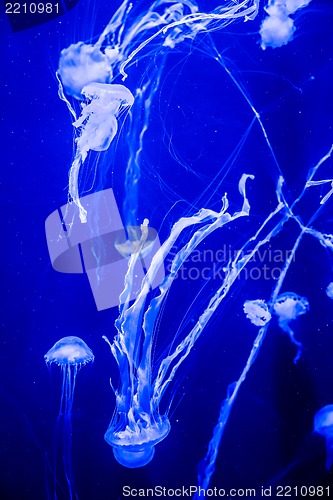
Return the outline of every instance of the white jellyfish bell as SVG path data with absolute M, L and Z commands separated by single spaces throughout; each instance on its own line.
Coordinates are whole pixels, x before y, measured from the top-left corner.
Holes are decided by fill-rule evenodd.
M 250 319 L 251 323 L 257 326 L 263 326 L 270 321 L 271 317 L 271 313 L 270 313 L 267 305 L 264 300 L 256 299 L 258 300 L 247 300 L 244 304 L 243 308 L 247 318 Z
M 329 283 L 329 284 L 326 289 L 326 293 L 329 298 L 333 299 L 333 282 Z
M 112 68 L 110 64 L 109 59 L 99 48 L 93 45 L 88 45 L 82 42 L 78 42 L 69 46 L 61 51 L 59 63 L 58 74 L 60 76 L 62 84 L 67 94 L 79 100 L 84 100 L 84 96 L 81 91 L 84 87 L 92 82 L 107 83 L 111 81 L 112 77 Z
M 309 303 L 307 299 L 292 292 L 287 292 L 278 296 L 274 303 L 273 308 L 274 312 L 278 317 L 279 325 L 283 331 L 289 335 L 291 341 L 297 348 L 297 353 L 294 359 L 295 365 L 301 356 L 302 349 L 302 345 L 295 337 L 295 335 L 289 324 L 290 322 L 294 320 L 299 316 L 305 314 L 309 309 Z

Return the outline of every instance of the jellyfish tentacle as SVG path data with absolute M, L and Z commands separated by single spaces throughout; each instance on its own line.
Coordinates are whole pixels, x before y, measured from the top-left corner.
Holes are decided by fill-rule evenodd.
M 289 255 L 283 267 L 282 271 L 274 288 L 269 302 L 270 306 L 269 312 L 273 314 L 275 306 L 278 302 L 280 291 L 290 266 L 304 235 L 308 233 L 317 238 L 322 245 L 333 250 L 333 235 L 326 235 L 307 226 L 302 225 L 293 212 L 295 206 L 301 201 L 307 190 L 311 185 L 309 183 L 322 165 L 326 161 L 331 157 L 333 150 L 333 145 L 327 154 L 322 157 L 313 168 L 309 170 L 307 181 L 304 186 L 299 195 L 289 207 L 282 194 L 283 179 L 280 177 L 276 192 L 279 203 L 278 207 L 269 215 L 260 227 L 256 234 L 246 242 L 242 250 L 247 247 L 250 241 L 255 241 L 259 236 L 262 230 L 266 225 L 276 214 L 280 213 L 282 208 L 286 208 L 282 218 L 264 239 L 260 240 L 251 253 L 251 257 L 256 253 L 260 246 L 267 243 L 270 239 L 278 234 L 282 229 L 286 221 L 293 218 L 300 224 L 301 230 Z M 238 380 L 229 385 L 227 397 L 222 402 L 217 423 L 214 428 L 212 437 L 209 443 L 205 457 L 199 465 L 198 482 L 198 486 L 205 489 L 209 486 L 211 478 L 215 470 L 215 464 L 221 441 L 235 401 L 237 398 L 239 390 L 258 355 L 266 335 L 270 320 L 265 325 L 261 327 L 255 339 L 249 356 L 245 366 Z M 308 309 L 309 305 L 306 298 L 292 295 L 300 299 L 300 308 L 297 308 L 297 315 L 294 309 L 290 312 L 290 307 L 286 309 L 290 314 L 290 319 L 294 319 L 298 314 L 304 314 Z M 294 337 L 292 330 L 290 329 L 292 333 L 288 332 L 292 341 L 299 348 L 293 362 L 297 362 L 301 353 L 301 345 Z M 328 463 L 331 467 L 331 448 L 329 446 Z M 231 266 L 234 267 L 241 252 L 239 252 Z M 199 496 L 196 493 L 193 499 L 198 500 Z M 309 223 L 313 220 L 314 216 L 311 216 Z M 245 262 L 243 257 L 239 262 Z M 291 294 L 286 294 L 288 298 Z

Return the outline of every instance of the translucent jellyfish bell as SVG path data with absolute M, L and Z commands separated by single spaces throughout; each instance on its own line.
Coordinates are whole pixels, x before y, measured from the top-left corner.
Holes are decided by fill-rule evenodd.
M 326 468 L 329 469 L 332 467 L 333 461 L 333 405 L 331 404 L 323 407 L 316 412 L 314 419 L 314 431 L 325 438 L 326 444 Z
M 294 21 L 290 16 L 300 9 L 307 6 L 311 0 L 269 0 L 265 9 L 267 16 L 262 22 L 260 31 L 261 39 L 261 46 L 263 50 L 270 46 L 274 48 L 280 47 L 289 43 L 293 39 L 293 35 L 295 31 Z
M 57 435 L 61 434 L 62 440 L 59 445 L 62 449 L 64 468 L 64 476 L 67 483 L 70 500 L 76 497 L 73 479 L 71 457 L 72 435 L 72 425 L 71 418 L 74 394 L 77 373 L 81 367 L 94 360 L 94 356 L 91 350 L 83 340 L 75 336 L 69 336 L 61 339 L 44 355 L 45 361 L 48 365 L 55 364 L 61 368 L 63 376 L 61 400 L 57 424 Z M 58 479 L 54 477 L 55 482 L 54 485 L 55 499 L 56 497 L 56 490 L 58 483 Z
M 155 451 L 155 446 L 166 437 L 170 430 L 170 425 L 168 417 L 155 414 L 155 421 L 151 422 L 148 415 L 141 412 L 140 419 L 136 416 L 136 422 L 133 421 L 133 426 L 129 426 L 124 430 L 120 430 L 122 422 L 119 421 L 115 426 L 109 427 L 104 437 L 107 442 L 113 449 L 114 456 L 120 464 L 128 468 L 137 468 L 147 465 L 153 458 Z
M 333 299 L 333 282 L 331 282 L 327 287 L 326 292 L 327 296 L 332 299 Z
M 88 45 L 81 42 L 71 45 L 62 51 L 59 62 L 58 74 L 60 75 L 63 86 L 68 94 L 79 100 L 83 100 L 82 89 L 87 85 L 93 82 L 106 83 L 110 82 L 112 77 L 112 69 L 107 56 L 101 52 L 99 48 L 92 45 Z
M 264 326 L 271 318 L 271 313 L 269 312 L 267 304 L 262 300 L 259 299 L 255 300 L 249 300 L 245 302 L 243 308 L 247 318 L 250 319 L 251 323 L 257 326 Z
M 78 181 L 79 172 L 87 157 L 88 152 L 92 150 L 98 152 L 104 151 L 108 149 L 116 134 L 118 129 L 118 124 L 117 119 L 123 110 L 132 106 L 134 99 L 133 95 L 125 86 L 118 84 L 108 84 L 95 82 L 87 85 L 81 90 L 82 95 L 86 98 L 87 103 L 82 103 L 82 108 L 80 117 L 76 119 L 73 125 L 79 132 L 79 136 L 76 140 L 76 153 L 69 174 L 69 193 L 73 201 L 79 208 L 81 222 L 87 222 L 86 211 L 79 200 Z
M 309 308 L 309 304 L 307 299 L 296 294 L 292 292 L 287 292 L 278 296 L 273 306 L 274 312 L 278 317 L 279 325 L 284 332 L 288 334 L 293 344 L 297 345 L 297 353 L 294 359 L 294 363 L 297 363 L 301 355 L 302 348 L 302 344 L 296 340 L 293 330 L 290 328 L 289 323 L 294 320 L 299 316 L 305 314 Z
M 59 366 L 68 366 L 72 365 L 79 366 L 84 365 L 94 360 L 94 356 L 91 350 L 83 340 L 75 336 L 69 336 L 63 338 L 55 343 L 53 347 L 48 351 L 44 357 L 47 364 L 55 363 Z
M 77 140 L 78 147 L 85 159 L 88 150 L 101 151 L 108 149 L 118 129 L 117 117 L 122 106 L 131 106 L 134 101 L 133 95 L 125 86 L 117 84 L 113 84 L 91 83 L 82 89 L 82 93 L 88 100 L 90 104 L 84 105 L 80 117 L 72 124 L 77 128 L 81 128 L 81 135 Z
M 292 292 L 286 292 L 286 293 L 279 295 L 274 304 L 274 310 L 275 314 L 279 317 L 279 323 L 288 322 L 295 319 L 300 315 L 305 314 L 309 308 L 309 304 L 307 299 L 296 294 Z

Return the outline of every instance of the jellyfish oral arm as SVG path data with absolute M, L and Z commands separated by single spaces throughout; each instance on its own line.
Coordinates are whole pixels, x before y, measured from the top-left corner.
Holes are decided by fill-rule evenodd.
M 128 308 L 128 299 L 133 278 L 133 272 L 139 252 L 131 256 L 125 280 L 125 288 L 123 294 L 124 303 L 120 308 L 120 313 L 115 325 L 118 332 L 112 344 L 109 343 L 112 353 L 116 360 L 120 371 L 120 389 L 115 391 L 117 409 L 104 438 L 113 448 L 116 459 L 121 463 L 129 467 L 139 467 L 149 462 L 153 455 L 154 446 L 166 436 L 171 426 L 166 416 L 161 416 L 158 409 L 162 393 L 161 390 L 157 398 L 152 377 L 151 353 L 155 322 L 163 300 L 174 279 L 179 268 L 193 250 L 210 234 L 216 229 L 239 217 L 248 215 L 250 209 L 245 190 L 246 180 L 254 176 L 243 175 L 239 183 L 239 189 L 243 199 L 242 210 L 231 215 L 227 212 L 228 204 L 227 196 L 223 197 L 223 205 L 220 212 L 204 209 L 194 216 L 180 219 L 173 227 L 169 237 L 155 254 L 142 284 L 141 290 L 133 305 Z M 185 228 L 202 223 L 207 223 L 194 233 L 188 243 L 180 249 L 174 258 L 170 273 L 161 284 L 159 296 L 152 301 L 144 316 L 142 331 L 140 324 L 147 294 L 150 288 L 150 284 L 179 235 Z M 143 247 L 147 233 L 147 220 L 142 227 L 141 247 Z M 178 368 L 180 361 L 173 371 Z
M 326 184 L 328 183 L 331 184 L 331 190 L 321 199 L 320 204 L 322 205 L 326 203 L 333 193 L 333 179 L 325 179 L 327 180 L 313 181 L 308 181 L 306 185 L 306 187 L 315 186 Z
M 311 228 L 302 225 L 293 213 L 293 209 L 296 205 L 303 197 L 306 191 L 312 184 L 312 180 L 314 176 L 323 163 L 330 158 L 333 150 L 333 145 L 327 154 L 323 156 L 315 166 L 309 172 L 308 179 L 304 186 L 303 190 L 289 208 L 285 202 L 282 204 L 281 200 L 283 199 L 282 191 L 283 179 L 280 178 L 277 189 L 277 197 L 280 202 L 276 210 L 270 214 L 261 226 L 258 232 L 244 245 L 243 250 L 247 247 L 248 243 L 256 240 L 267 223 L 275 215 L 279 213 L 284 206 L 286 209 L 284 216 L 276 225 L 266 238 L 258 243 L 251 254 L 252 256 L 259 249 L 262 244 L 269 242 L 271 238 L 279 233 L 288 219 L 293 217 L 300 225 L 301 231 L 285 263 L 282 271 L 275 287 L 272 293 L 270 301 L 271 307 L 269 311 L 272 314 L 285 278 L 291 264 L 304 234 L 308 233 L 317 238 L 324 247 L 333 250 L 333 235 L 323 234 Z M 218 421 L 214 429 L 212 437 L 209 443 L 206 455 L 199 467 L 198 481 L 198 485 L 203 488 L 207 488 L 215 469 L 215 463 L 222 438 L 234 403 L 237 397 L 240 388 L 258 355 L 266 335 L 269 324 L 269 320 L 265 325 L 261 327 L 255 339 L 248 359 L 239 379 L 235 382 L 229 385 L 227 397 L 221 404 Z M 331 467 L 333 460 L 333 442 L 331 439 L 327 444 L 327 459 L 326 466 Z M 298 360 L 301 353 L 302 344 L 296 340 L 293 332 L 290 327 L 288 333 L 292 342 L 296 345 L 298 349 L 294 362 Z M 304 307 L 301 311 L 305 312 L 307 308 L 307 301 L 303 298 Z M 330 405 L 330 414 L 332 414 L 333 405 Z M 195 500 L 199 499 L 199 495 L 195 495 Z M 315 420 L 315 431 L 318 426 Z M 237 255 L 235 262 L 239 259 Z M 323 412 L 326 413 L 326 406 Z
M 222 209 L 219 213 L 208 209 L 201 209 L 196 215 L 181 219 L 175 223 L 168 238 L 161 246 L 154 256 L 145 277 L 144 277 L 139 295 L 133 304 L 129 309 L 121 309 L 116 325 L 118 333 L 130 335 L 130 332 L 136 332 L 138 329 L 138 324 L 147 294 L 149 292 L 151 284 L 154 280 L 159 269 L 180 234 L 185 228 L 199 224 L 211 220 L 216 220 L 212 224 L 200 229 L 198 233 L 192 237 L 192 248 L 186 247 L 182 251 L 183 260 L 177 259 L 177 266 L 180 266 L 189 254 L 202 240 L 205 237 L 218 227 L 233 219 L 226 211 L 228 207 L 228 202 L 226 196 L 224 196 Z M 246 196 L 244 199 L 242 211 L 234 214 L 233 218 L 248 214 L 248 202 Z M 245 187 L 246 178 L 253 176 L 243 175 L 239 184 L 242 196 L 245 196 Z
M 140 293 L 137 299 L 131 308 L 124 313 L 117 323 L 118 331 L 120 325 L 123 335 L 125 332 L 135 332 L 135 340 L 138 330 L 138 320 L 144 304 L 145 297 L 149 290 L 150 285 L 153 281 L 159 268 L 163 263 L 166 256 L 169 252 L 182 230 L 190 225 L 197 224 L 206 220 L 215 219 L 213 223 L 206 225 L 195 232 L 187 244 L 182 248 L 178 252 L 172 261 L 170 274 L 164 280 L 160 287 L 160 292 L 158 296 L 152 300 L 145 314 L 143 323 L 144 341 L 142 357 L 145 365 L 146 358 L 150 359 L 150 354 L 149 349 L 144 347 L 151 345 L 156 319 L 163 300 L 172 284 L 175 277 L 182 264 L 199 244 L 210 234 L 216 229 L 232 221 L 239 217 L 248 215 L 250 207 L 245 192 L 245 184 L 248 177 L 253 178 L 253 176 L 243 175 L 239 184 L 239 189 L 244 199 L 242 210 L 236 213 L 232 216 L 226 212 L 228 205 L 228 199 L 224 197 L 221 212 L 217 213 L 203 208 L 196 216 L 180 219 L 173 227 L 170 236 L 153 257 L 152 262 L 144 279 Z M 148 362 L 145 366 L 149 366 Z
M 71 114 L 76 121 L 77 117 L 75 111 L 68 100 L 65 95 L 63 86 L 58 72 L 56 72 L 56 78 L 58 82 L 58 94 L 61 100 L 63 100 L 66 104 Z
M 265 244 L 282 229 L 284 223 L 291 215 L 289 209 L 274 229 L 258 242 L 250 252 L 244 252 L 246 246 L 259 239 L 261 233 L 271 219 L 281 212 L 285 205 L 282 201 L 281 187 L 283 183 L 280 178 L 277 188 L 278 206 L 267 218 L 257 232 L 238 253 L 234 261 L 229 263 L 226 273 L 226 277 L 195 326 L 174 351 L 162 361 L 154 382 L 151 376 L 151 350 L 155 321 L 164 297 L 171 285 L 178 269 L 191 252 L 213 229 L 229 222 L 240 216 L 248 215 L 250 207 L 245 192 L 245 183 L 248 176 L 242 176 L 239 187 L 244 199 L 242 210 L 231 216 L 226 211 L 229 204 L 224 196 L 223 208 L 219 214 L 203 208 L 196 216 L 182 219 L 173 226 L 170 236 L 155 255 L 147 274 L 143 281 L 141 291 L 133 305 L 128 308 L 128 302 L 122 307 L 116 325 L 118 333 L 110 347 L 119 367 L 121 376 L 121 388 L 116 393 L 117 412 L 106 433 L 105 438 L 114 449 L 115 456 L 120 463 L 132 467 L 144 465 L 152 458 L 151 449 L 156 443 L 156 435 L 159 431 L 162 439 L 166 436 L 168 426 L 166 418 L 159 415 L 158 407 L 165 389 L 172 380 L 179 366 L 186 358 L 216 309 L 228 292 L 231 286 L 241 271 L 261 246 Z M 194 233 L 188 244 L 179 250 L 172 262 L 171 272 L 160 286 L 160 295 L 153 299 L 144 316 L 143 327 L 143 340 L 138 341 L 143 348 L 137 350 L 138 340 L 142 338 L 140 330 L 140 321 L 150 282 L 154 278 L 157 268 L 161 265 L 180 233 L 185 227 L 205 221 L 210 218 L 216 219 L 213 223 L 205 226 Z M 131 256 L 128 273 L 125 282 L 125 290 L 128 295 L 131 285 L 131 274 L 134 267 L 134 259 L 138 256 Z M 146 441 L 147 452 L 142 455 L 143 435 L 147 437 L 149 428 L 153 428 L 150 436 L 154 436 L 154 443 Z M 118 433 L 126 428 L 131 430 L 123 444 L 123 454 Z M 144 244 L 144 230 L 141 243 Z M 140 351 L 142 356 L 136 357 Z M 139 462 L 135 466 L 137 456 Z
M 158 404 L 166 388 L 172 380 L 179 366 L 186 358 L 190 352 L 195 342 L 199 337 L 210 319 L 219 305 L 225 297 L 242 270 L 263 245 L 267 244 L 282 228 L 284 224 L 289 218 L 289 212 L 283 216 L 279 223 L 263 238 L 261 234 L 269 222 L 285 208 L 285 204 L 281 201 L 282 197 L 281 189 L 283 184 L 283 179 L 279 178 L 276 192 L 279 203 L 276 209 L 267 217 L 253 237 L 252 236 L 237 253 L 234 260 L 230 261 L 226 269 L 226 275 L 221 285 L 212 298 L 196 324 L 190 332 L 176 348 L 173 353 L 168 356 L 161 362 L 157 376 L 155 381 L 153 397 L 155 404 Z M 248 202 L 246 198 L 244 200 L 243 210 L 249 210 Z M 250 249 L 249 245 L 259 239 L 254 248 Z M 179 358 L 174 366 L 170 370 L 171 364 L 178 358 Z M 178 357 L 183 353 L 181 357 Z

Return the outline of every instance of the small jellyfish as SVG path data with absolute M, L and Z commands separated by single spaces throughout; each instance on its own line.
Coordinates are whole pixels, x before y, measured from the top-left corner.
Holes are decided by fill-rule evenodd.
M 331 404 L 323 407 L 317 411 L 314 417 L 314 432 L 324 437 L 326 442 L 326 463 L 325 465 L 328 470 L 331 469 L 333 462 L 333 404 Z
M 302 344 L 296 340 L 293 330 L 289 326 L 290 321 L 295 320 L 299 316 L 305 314 L 309 308 L 309 304 L 307 299 L 296 294 L 292 292 L 287 292 L 278 296 L 273 306 L 274 312 L 278 317 L 279 325 L 283 331 L 289 335 L 291 341 L 297 348 L 297 353 L 294 359 L 295 365 L 299 359 L 301 355 L 302 349 Z
M 94 360 L 94 356 L 91 350 L 82 339 L 75 336 L 70 336 L 60 339 L 44 356 L 47 365 L 55 364 L 61 367 L 63 379 L 61 400 L 57 424 L 57 433 L 62 433 L 62 447 L 64 467 L 64 473 L 68 488 L 70 500 L 77 497 L 73 485 L 73 480 L 71 459 L 72 427 L 71 417 L 75 386 L 77 373 L 82 366 Z
M 88 150 L 101 151 L 108 149 L 118 129 L 117 116 L 119 116 L 122 107 L 127 107 L 132 105 L 134 101 L 133 95 L 125 86 L 118 84 L 91 83 L 82 89 L 82 93 L 86 98 L 89 103 L 82 105 L 81 116 L 72 124 L 77 128 L 81 128 L 81 134 L 77 141 L 78 147 L 85 159 Z
M 264 49 L 269 46 L 275 48 L 280 47 L 289 43 L 293 39 L 293 35 L 295 31 L 294 21 L 290 16 L 300 9 L 307 6 L 311 0 L 269 0 L 265 9 L 267 16 L 262 22 L 260 31 L 261 39 L 261 48 Z
M 254 325 L 259 326 L 264 326 L 271 318 L 271 313 L 269 312 L 267 304 L 262 300 L 259 299 L 255 300 L 251 300 L 245 301 L 243 308 L 244 312 L 246 316 Z
M 87 222 L 87 213 L 80 202 L 78 187 L 78 181 L 80 169 L 87 157 L 89 150 L 100 152 L 108 149 L 116 134 L 118 129 L 118 122 L 117 120 L 124 109 L 128 109 L 134 103 L 134 98 L 131 92 L 125 86 L 118 84 L 95 83 L 87 84 L 81 91 L 82 95 L 86 98 L 87 103 L 82 103 L 81 116 L 72 124 L 79 132 L 79 136 L 76 140 L 76 153 L 69 172 L 69 193 L 74 203 L 78 206 L 80 215 L 81 222 Z
M 68 94 L 79 100 L 84 100 L 84 96 L 81 91 L 85 86 L 93 82 L 104 83 L 109 83 L 112 78 L 112 68 L 108 57 L 97 47 L 80 42 L 72 45 L 62 51 L 59 62 L 58 75 L 60 76 L 62 84 Z
M 329 298 L 333 299 L 333 282 L 332 282 L 327 286 L 326 293 Z

